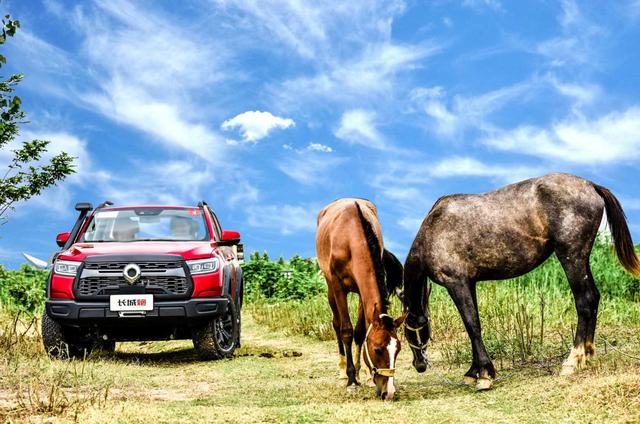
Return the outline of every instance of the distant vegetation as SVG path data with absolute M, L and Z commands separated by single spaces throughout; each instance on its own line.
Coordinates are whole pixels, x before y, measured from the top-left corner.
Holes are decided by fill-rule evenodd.
M 516 279 L 497 282 L 483 282 L 478 285 L 478 299 L 486 345 L 492 355 L 503 365 L 562 358 L 571 346 L 577 318 L 571 291 L 559 261 L 554 257 L 532 272 Z M 283 330 L 289 334 L 301 334 L 324 340 L 336 338 L 331 323 L 331 314 L 326 297 L 326 284 L 319 288 L 317 282 L 319 271 L 317 266 L 305 268 L 305 272 L 297 274 L 296 281 L 310 280 L 298 287 L 314 287 L 307 295 L 285 296 L 282 287 L 289 287 L 290 279 L 277 272 L 284 267 L 271 265 L 270 272 L 254 280 L 254 274 L 245 274 L 246 288 L 260 293 L 250 306 L 254 317 L 259 323 Z M 634 337 L 640 324 L 640 280 L 634 278 L 622 268 L 609 245 L 596 244 L 591 256 L 592 272 L 602 296 L 598 325 L 599 346 L 605 343 L 618 344 Z M 446 290 L 434 283 L 430 306 L 435 347 L 449 365 L 470 362 L 469 342 L 458 313 Z M 391 311 L 396 317 L 402 313 L 400 301 L 393 299 Z M 353 322 L 358 300 L 355 296 L 350 296 L 350 310 Z M 265 264 L 270 263 L 266 257 L 260 257 L 261 269 L 266 269 Z M 251 268 L 258 264 L 253 259 L 243 266 Z
M 249 300 L 270 302 L 286 300 L 301 300 L 326 292 L 324 277 L 320 275 L 318 266 L 314 259 L 305 259 L 296 255 L 287 261 L 282 258 L 271 260 L 267 253 L 260 254 L 255 251 L 250 257 L 250 261 L 242 265 L 245 287 L 245 294 Z
M 0 305 L 4 310 L 14 313 L 20 312 L 30 316 L 39 315 L 43 310 L 45 299 L 45 289 L 48 272 L 40 270 L 24 265 L 18 270 L 6 270 L 0 266 Z

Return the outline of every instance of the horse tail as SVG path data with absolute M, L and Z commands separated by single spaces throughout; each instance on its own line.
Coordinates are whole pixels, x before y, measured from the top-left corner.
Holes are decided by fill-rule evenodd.
M 386 277 L 386 286 L 389 293 L 395 293 L 399 299 L 403 300 L 403 295 L 402 291 L 403 287 L 403 267 L 401 263 L 394 254 L 384 248 L 383 255 L 383 261 Z
M 605 209 L 617 256 L 620 262 L 625 269 L 636 277 L 640 277 L 640 259 L 636 254 L 630 233 L 627 224 L 625 214 L 617 198 L 606 188 L 592 183 L 596 191 L 605 202 Z
M 382 312 L 386 312 L 388 305 L 388 298 L 389 296 L 385 282 L 385 268 L 383 262 L 383 256 L 381 244 L 375 232 L 371 223 L 364 216 L 358 202 L 354 202 L 357 210 L 359 218 L 364 231 L 365 237 L 375 271 L 376 280 L 382 302 Z

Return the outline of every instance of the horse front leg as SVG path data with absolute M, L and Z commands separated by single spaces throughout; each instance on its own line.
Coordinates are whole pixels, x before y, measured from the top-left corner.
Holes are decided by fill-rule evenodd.
M 336 335 L 338 346 L 339 353 L 338 370 L 339 374 L 338 378 L 342 385 L 346 385 L 348 380 L 347 371 L 347 362 L 345 354 L 344 346 L 342 342 L 341 335 L 341 330 L 340 315 L 337 308 L 335 298 L 333 292 L 329 289 L 328 297 L 333 316 L 332 323 Z
M 363 343 L 365 342 L 366 334 L 366 325 L 362 301 L 360 301 L 357 316 L 357 321 L 354 333 L 354 339 L 356 347 L 355 356 L 355 360 L 356 378 L 359 379 L 360 375 L 362 352 Z M 365 384 L 371 387 L 376 387 L 372 376 L 368 367 L 364 367 L 365 377 Z
M 338 289 L 334 293 L 336 304 L 340 319 L 340 339 L 343 345 L 346 359 L 347 389 L 359 385 L 356 376 L 356 371 L 352 353 L 352 348 L 354 333 L 348 310 L 347 294 L 344 290 Z
M 474 360 L 470 369 L 465 375 L 465 380 L 468 381 L 473 378 L 477 378 L 476 387 L 477 390 L 487 390 L 491 388 L 492 383 L 496 376 L 495 369 L 490 359 L 483 342 L 481 335 L 481 328 L 477 306 L 475 299 L 475 283 L 466 281 L 463 281 L 445 285 L 460 314 L 471 342 Z

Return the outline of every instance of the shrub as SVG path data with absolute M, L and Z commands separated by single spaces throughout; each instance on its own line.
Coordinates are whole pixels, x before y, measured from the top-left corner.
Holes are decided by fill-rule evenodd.
M 296 255 L 287 261 L 280 257 L 276 262 L 271 260 L 266 252 L 262 254 L 255 252 L 250 256 L 250 261 L 242 265 L 246 294 L 249 300 L 260 299 L 270 301 L 303 299 L 326 291 L 326 284 L 315 259 L 306 259 Z
M 46 298 L 45 290 L 48 272 L 23 265 L 19 270 L 6 270 L 0 266 L 0 305 L 10 312 L 21 312 L 31 316 L 39 314 L 43 309 Z

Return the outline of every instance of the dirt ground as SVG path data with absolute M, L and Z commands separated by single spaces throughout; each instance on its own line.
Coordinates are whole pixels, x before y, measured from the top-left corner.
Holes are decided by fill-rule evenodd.
M 492 390 L 480 393 L 460 383 L 464 369 L 449 369 L 437 363 L 423 374 L 417 374 L 411 367 L 411 352 L 406 348 L 400 352 L 396 401 L 387 404 L 375 398 L 374 388 L 363 387 L 350 394 L 337 385 L 337 350 L 335 342 L 319 342 L 309 338 L 284 336 L 256 324 L 246 313 L 243 322 L 243 346 L 233 359 L 215 362 L 201 362 L 196 359 L 190 341 L 148 343 L 120 343 L 114 356 L 98 355 L 88 359 L 92 377 L 83 390 L 92 390 L 92 385 L 108 383 L 107 400 L 78 408 L 79 413 L 43 414 L 5 418 L 11 421 L 62 422 L 66 421 L 124 423 L 152 422 L 156 423 L 199 422 L 382 422 L 386 423 L 421 422 L 640 422 L 640 363 L 631 359 L 627 362 L 613 354 L 602 355 L 590 369 L 568 378 L 557 376 L 557 370 L 533 366 L 501 372 Z M 7 405 L 14 401 L 11 392 L 3 389 L 0 393 L 0 403 Z

